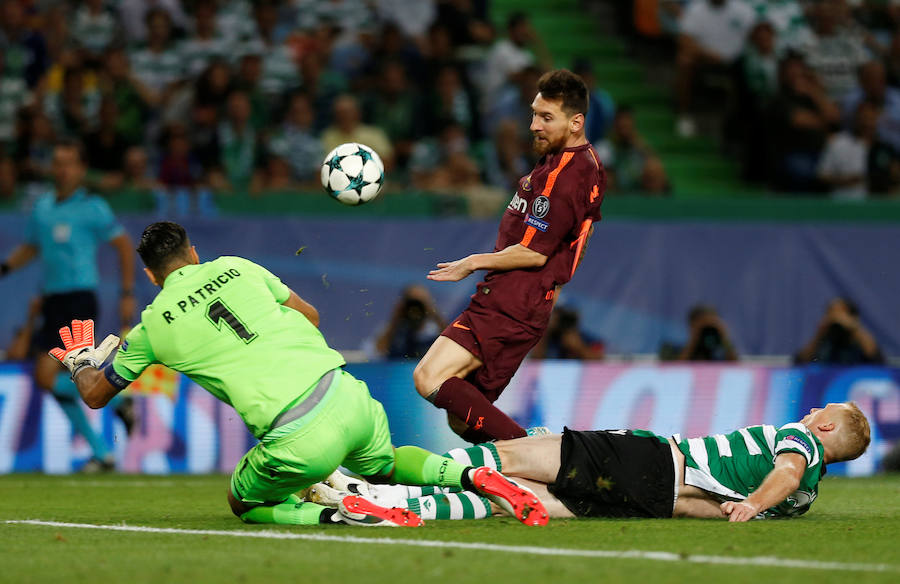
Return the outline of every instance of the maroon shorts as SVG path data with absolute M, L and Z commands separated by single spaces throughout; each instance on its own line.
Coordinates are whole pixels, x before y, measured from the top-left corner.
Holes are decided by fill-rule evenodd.
M 492 404 L 497 400 L 529 352 L 541 338 L 544 331 L 523 325 L 518 321 L 494 312 L 483 311 L 471 305 L 440 334 L 462 346 L 481 361 L 483 365 L 468 375 L 466 379 L 482 392 Z

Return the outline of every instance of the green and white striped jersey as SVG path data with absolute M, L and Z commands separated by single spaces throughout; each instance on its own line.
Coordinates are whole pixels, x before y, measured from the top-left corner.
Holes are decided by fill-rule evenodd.
M 727 434 L 718 434 L 701 438 L 682 439 L 680 435 L 673 436 L 685 459 L 685 484 L 695 486 L 729 500 L 742 500 L 758 488 L 774 466 L 775 457 L 784 453 L 800 453 L 806 460 L 807 468 L 796 491 L 782 502 L 761 514 L 767 517 L 797 516 L 805 513 L 817 497 L 818 483 L 824 472 L 824 449 L 820 441 L 802 423 L 791 423 L 778 428 L 771 425 L 750 426 Z

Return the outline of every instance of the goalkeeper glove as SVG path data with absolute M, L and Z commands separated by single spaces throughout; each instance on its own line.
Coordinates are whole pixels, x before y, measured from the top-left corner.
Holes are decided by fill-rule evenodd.
M 65 347 L 52 349 L 49 354 L 61 362 L 71 373 L 71 378 L 74 380 L 78 372 L 87 367 L 99 368 L 106 359 L 118 346 L 119 338 L 113 334 L 108 335 L 98 347 L 94 347 L 94 321 L 89 319 L 84 321 L 78 320 L 73 320 L 70 327 L 63 327 L 58 331 Z

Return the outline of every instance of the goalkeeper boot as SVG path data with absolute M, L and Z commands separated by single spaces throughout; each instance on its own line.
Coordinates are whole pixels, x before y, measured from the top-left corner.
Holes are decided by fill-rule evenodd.
M 332 516 L 333 521 L 357 526 L 416 527 L 424 525 L 424 521 L 415 513 L 407 509 L 395 507 L 390 508 L 380 506 L 360 496 L 348 495 L 340 502 L 337 512 Z
M 324 482 L 319 482 L 299 494 L 304 500 L 328 507 L 334 508 L 338 508 L 342 500 L 346 497 L 355 494 L 345 491 L 341 491 L 333 488 Z
M 344 474 L 339 470 L 335 470 L 322 482 L 331 488 L 345 493 L 365 496 L 369 496 L 369 484 L 364 480 Z
M 479 467 L 472 471 L 471 480 L 478 491 L 525 525 L 534 526 L 547 525 L 549 518 L 547 511 L 536 495 L 530 489 L 512 482 L 499 472 L 489 467 Z

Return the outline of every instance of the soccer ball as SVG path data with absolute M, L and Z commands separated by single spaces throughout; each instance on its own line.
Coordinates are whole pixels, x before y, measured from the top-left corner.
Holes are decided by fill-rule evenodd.
M 338 146 L 325 157 L 321 169 L 321 182 L 327 193 L 342 203 L 348 205 L 358 205 L 374 199 L 381 190 L 384 180 L 384 166 L 380 158 L 370 147 L 356 143 L 346 143 Z

